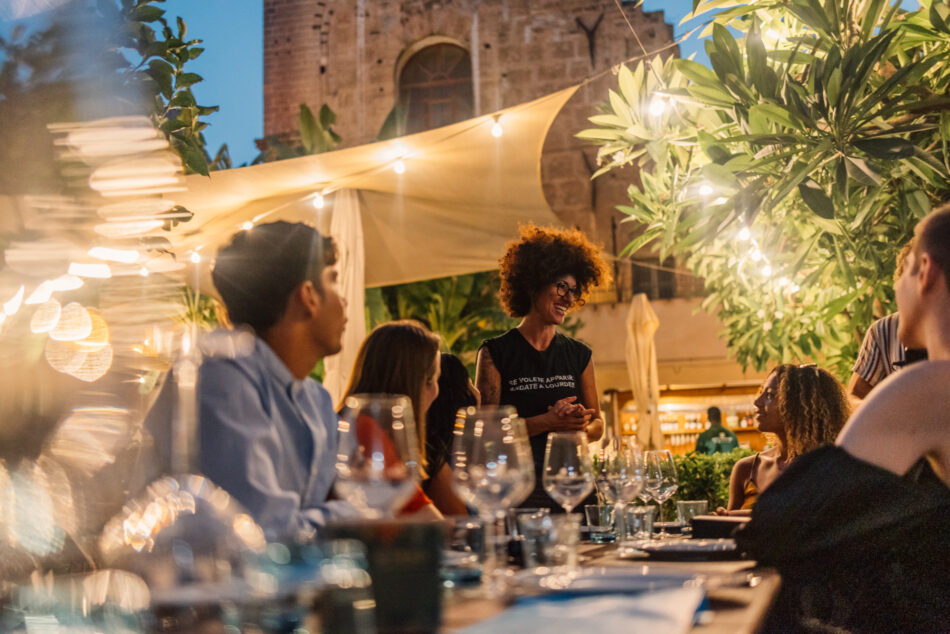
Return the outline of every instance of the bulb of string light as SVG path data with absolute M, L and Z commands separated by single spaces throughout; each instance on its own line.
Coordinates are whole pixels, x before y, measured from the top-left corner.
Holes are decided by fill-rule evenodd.
M 497 121 L 495 121 L 491 129 L 491 133 L 493 137 L 498 138 L 502 136 L 504 132 L 502 125 Z
M 398 160 L 394 163 L 393 168 L 396 174 L 400 174 L 400 175 L 405 173 L 406 169 L 405 163 L 401 160 Z
M 318 209 L 322 209 L 325 205 L 325 200 L 323 195 L 319 193 L 314 195 L 312 202 L 314 208 Z

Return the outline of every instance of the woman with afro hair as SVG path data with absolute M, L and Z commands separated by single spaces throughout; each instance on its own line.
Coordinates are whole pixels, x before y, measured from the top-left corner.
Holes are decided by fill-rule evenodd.
M 584 431 L 592 441 L 598 439 L 603 431 L 590 347 L 556 331 L 570 310 L 583 305 L 591 288 L 607 281 L 609 272 L 599 249 L 577 229 L 561 230 L 530 225 L 522 227 L 520 239 L 510 244 L 500 262 L 501 289 L 499 295 L 502 306 L 510 316 L 522 318 L 520 324 L 503 335 L 485 341 L 479 349 L 476 373 L 476 387 L 480 391 L 483 405 L 512 405 L 526 421 L 535 463 L 536 488 L 522 506 L 561 509 L 543 490 L 541 475 L 548 432 Z

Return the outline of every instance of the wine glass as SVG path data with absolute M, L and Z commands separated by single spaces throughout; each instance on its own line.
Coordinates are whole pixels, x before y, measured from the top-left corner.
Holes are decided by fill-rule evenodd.
M 379 394 L 354 394 L 345 398 L 338 425 L 339 439 L 336 467 L 337 474 L 335 489 L 339 496 L 353 504 L 367 519 L 392 518 L 398 509 L 410 499 L 420 478 L 418 459 L 418 445 L 411 401 L 405 395 Z
M 620 438 L 611 438 L 604 446 L 600 454 L 600 465 L 601 477 L 599 483 L 600 489 L 609 503 L 614 504 L 616 516 L 616 530 L 619 537 L 617 546 L 622 548 L 625 535 L 625 507 L 634 499 L 644 486 L 644 478 L 642 454 L 635 444 Z
M 570 513 L 594 488 L 594 480 L 590 457 L 587 448 L 587 438 L 585 432 L 553 432 L 548 435 L 544 460 L 543 479 L 544 488 L 548 495 L 564 508 L 566 513 Z
M 670 450 L 654 450 L 646 452 L 644 460 L 644 484 L 651 495 L 658 503 L 658 516 L 662 519 L 662 504 L 674 494 L 678 487 L 675 463 Z M 669 536 L 663 527 L 658 536 L 661 538 Z
M 488 582 L 485 586 L 490 595 L 501 590 L 501 582 L 495 570 L 503 571 L 507 550 L 499 551 L 503 541 L 506 509 L 522 502 L 534 488 L 535 480 L 533 458 L 524 420 L 518 417 L 515 409 L 509 406 L 462 409 L 457 413 L 452 452 L 453 485 L 456 491 L 465 502 L 476 508 L 485 523 L 486 559 L 483 575 Z

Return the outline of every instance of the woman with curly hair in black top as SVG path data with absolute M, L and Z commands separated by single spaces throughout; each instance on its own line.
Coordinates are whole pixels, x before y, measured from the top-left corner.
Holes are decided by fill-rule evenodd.
M 536 467 L 536 489 L 522 505 L 560 509 L 543 490 L 541 473 L 548 432 L 585 430 L 592 441 L 598 439 L 603 431 L 590 347 L 556 331 L 570 309 L 583 305 L 591 288 L 609 280 L 608 268 L 599 249 L 580 231 L 531 226 L 522 227 L 520 239 L 510 244 L 500 263 L 501 288 L 499 295 L 502 306 L 510 316 L 522 318 L 520 324 L 503 335 L 483 342 L 478 354 L 476 384 L 484 404 L 512 405 L 526 421 Z

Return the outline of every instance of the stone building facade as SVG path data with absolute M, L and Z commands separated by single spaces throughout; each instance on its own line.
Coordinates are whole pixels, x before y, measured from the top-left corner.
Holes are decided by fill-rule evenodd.
M 300 103 L 315 111 L 326 102 L 337 114 L 336 130 L 347 147 L 374 141 L 397 102 L 425 102 L 425 111 L 409 111 L 402 132 L 413 132 L 510 107 L 591 79 L 573 96 L 553 122 L 542 152 L 541 177 L 547 201 L 564 224 L 578 226 L 615 254 L 627 244 L 635 230 L 615 208 L 628 202 L 626 188 L 638 178 L 633 168 L 609 173 L 591 182 L 597 148 L 575 138 L 618 82 L 611 69 L 625 60 L 645 55 L 678 55 L 672 29 L 661 12 L 645 13 L 633 3 L 616 0 L 264 0 L 264 107 L 266 136 L 292 136 L 297 129 Z M 755 380 L 759 375 L 745 372 L 729 359 L 724 343 L 716 336 L 719 326 L 714 316 L 695 313 L 700 299 L 680 298 L 701 289 L 701 283 L 690 276 L 673 275 L 645 264 L 615 263 L 616 286 L 601 293 L 578 314 L 586 325 L 578 335 L 593 346 L 599 388 L 629 388 L 623 344 L 628 301 L 633 291 L 649 290 L 662 324 L 656 338 L 661 384 L 688 384 Z
M 614 207 L 627 202 L 626 188 L 637 174 L 614 172 L 592 181 L 596 149 L 573 134 L 589 126 L 587 121 L 617 82 L 611 68 L 625 60 L 649 54 L 678 54 L 671 27 L 660 12 L 645 13 L 632 2 L 619 3 L 614 0 L 264 0 L 264 106 L 266 135 L 291 135 L 297 126 L 299 104 L 305 103 L 315 111 L 325 102 L 338 114 L 336 129 L 346 147 L 374 141 L 393 106 L 407 95 L 406 83 L 417 82 L 439 74 L 439 60 L 413 73 L 412 65 L 440 47 L 467 59 L 469 69 L 455 72 L 454 81 L 469 86 L 460 99 L 470 100 L 469 111 L 443 101 L 432 104 L 434 126 L 488 113 L 534 99 L 592 78 L 568 103 L 552 125 L 544 146 L 541 169 L 544 192 L 551 207 L 566 225 L 578 226 L 615 253 L 629 241 L 631 230 Z

